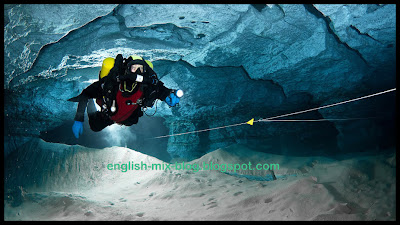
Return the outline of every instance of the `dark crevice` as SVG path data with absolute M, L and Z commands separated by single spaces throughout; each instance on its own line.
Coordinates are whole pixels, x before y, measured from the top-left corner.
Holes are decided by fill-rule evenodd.
M 118 13 L 120 9 L 123 6 L 119 5 L 117 6 L 113 9 L 112 15 L 118 20 L 119 26 L 121 32 L 126 30 L 127 28 L 125 24 L 125 18 Z
M 350 29 L 351 28 L 356 31 L 359 35 L 362 35 L 372 39 L 373 40 L 383 45 L 383 43 L 369 35 L 370 34 L 365 33 L 361 33 L 360 30 L 353 25 L 350 25 Z
M 305 9 L 310 13 L 318 18 L 320 18 L 324 20 L 325 21 L 328 32 L 329 33 L 333 36 L 338 43 L 341 44 L 351 51 L 358 55 L 363 62 L 367 65 L 369 66 L 369 64 L 368 62 L 362 55 L 359 51 L 350 47 L 347 43 L 340 40 L 340 39 L 334 31 L 331 26 L 332 22 L 330 18 L 324 15 L 317 9 L 311 4 L 304 4 Z
M 260 12 L 262 12 L 262 10 L 268 5 L 264 4 L 251 4 L 254 8 Z
M 197 34 L 196 38 L 199 39 L 200 39 L 206 36 L 205 34 L 199 33 L 201 34 Z
M 371 13 L 386 5 L 387 4 L 368 4 L 367 7 L 367 11 L 365 12 L 370 13 Z
M 246 78 L 250 80 L 261 81 L 269 82 L 273 85 L 277 86 L 283 94 L 284 98 L 287 99 L 287 97 L 284 90 L 282 86 L 276 82 L 272 81 L 274 80 L 259 79 L 261 80 L 254 79 L 250 76 L 246 69 L 242 66 L 239 67 L 243 70 L 243 71 L 246 76 Z
M 284 17 L 286 16 L 285 12 L 282 7 L 278 4 L 275 5 L 280 9 L 283 14 L 283 18 Z

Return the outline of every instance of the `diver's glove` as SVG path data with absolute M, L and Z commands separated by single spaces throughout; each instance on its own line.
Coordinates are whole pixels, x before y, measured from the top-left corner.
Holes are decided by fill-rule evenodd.
M 83 122 L 79 121 L 75 121 L 72 127 L 72 130 L 76 138 L 79 138 L 79 134 L 80 136 L 83 132 Z
M 166 97 L 165 101 L 170 107 L 174 107 L 175 105 L 179 103 L 180 99 L 181 96 L 182 98 L 183 92 L 180 90 L 176 90 L 178 91 L 173 91 L 175 92 L 170 93 L 170 95 Z

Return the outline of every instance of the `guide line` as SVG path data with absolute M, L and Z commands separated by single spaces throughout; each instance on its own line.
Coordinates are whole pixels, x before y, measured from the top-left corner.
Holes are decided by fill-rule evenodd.
M 317 110 L 331 107 L 356 101 L 372 97 L 390 92 L 394 91 L 397 89 L 395 88 L 393 89 L 392 89 L 384 91 L 369 95 L 341 102 L 328 105 L 310 109 L 296 112 L 282 115 L 272 117 L 264 119 L 260 119 L 253 122 L 261 122 L 274 119 L 288 116 L 295 115 L 303 113 Z
M 376 117 L 367 117 L 365 118 L 355 118 L 337 119 L 304 119 L 294 120 L 296 119 L 290 120 L 291 119 L 285 120 L 267 120 L 261 122 L 316 122 L 333 121 L 341 121 L 356 120 L 367 119 L 378 118 Z M 257 122 L 256 120 L 255 122 Z
M 336 119 L 314 119 L 306 120 L 308 119 L 300 120 L 277 120 L 275 119 L 279 118 L 295 115 L 327 108 L 352 102 L 376 96 L 395 91 L 397 89 L 395 88 L 369 95 L 357 98 L 336 103 L 310 109 L 281 115 L 258 120 L 254 121 L 254 119 L 249 120 L 251 121 L 246 122 L 229 125 L 206 129 L 200 130 L 181 133 L 167 135 L 150 138 L 151 139 L 156 139 L 168 137 L 184 135 L 188 134 L 197 133 L 215 130 L 220 129 L 248 124 L 253 125 L 253 123 L 258 122 L 309 122 L 332 121 L 339 121 L 363 119 L 369 119 L 367 118 L 358 118 Z

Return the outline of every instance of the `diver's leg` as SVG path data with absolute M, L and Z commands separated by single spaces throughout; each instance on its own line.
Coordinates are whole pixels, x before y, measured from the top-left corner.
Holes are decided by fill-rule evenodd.
M 113 121 L 107 117 L 104 113 L 99 112 L 96 112 L 88 114 L 89 120 L 89 124 L 91 129 L 95 132 L 101 131 L 102 130 L 106 127 L 114 123 L 114 121 Z
M 143 113 L 140 108 L 139 108 L 135 110 L 129 118 L 121 123 L 122 124 L 126 126 L 130 126 L 134 124 L 137 124 L 139 119 L 139 117 L 143 116 Z

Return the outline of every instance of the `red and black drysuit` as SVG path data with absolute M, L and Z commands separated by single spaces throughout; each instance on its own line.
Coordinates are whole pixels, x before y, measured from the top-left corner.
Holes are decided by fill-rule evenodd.
M 122 55 L 118 55 L 115 61 L 115 65 L 110 71 L 108 75 L 90 85 L 81 92 L 77 97 L 69 99 L 69 101 L 79 102 L 76 114 L 74 120 L 83 122 L 86 108 L 88 108 L 88 115 L 90 128 L 95 132 L 100 131 L 106 127 L 114 123 L 129 126 L 138 123 L 139 117 L 143 116 L 141 106 L 153 106 L 155 100 L 159 99 L 163 101 L 173 91 L 164 86 L 163 82 L 159 81 L 156 75 L 149 65 L 143 60 L 134 60 L 130 57 L 124 61 Z M 143 82 L 135 82 L 136 78 L 136 74 L 127 74 L 127 66 L 131 61 L 144 66 L 145 72 L 142 74 L 144 78 Z M 93 101 L 90 101 L 88 107 L 88 100 L 93 98 L 96 99 L 97 104 L 102 108 L 101 112 L 96 110 Z M 114 107 L 116 107 L 116 111 L 113 113 L 109 110 L 115 99 Z M 124 92 L 123 84 L 133 89 Z M 124 81 L 118 80 L 123 78 Z M 125 78 L 129 75 L 129 79 Z

